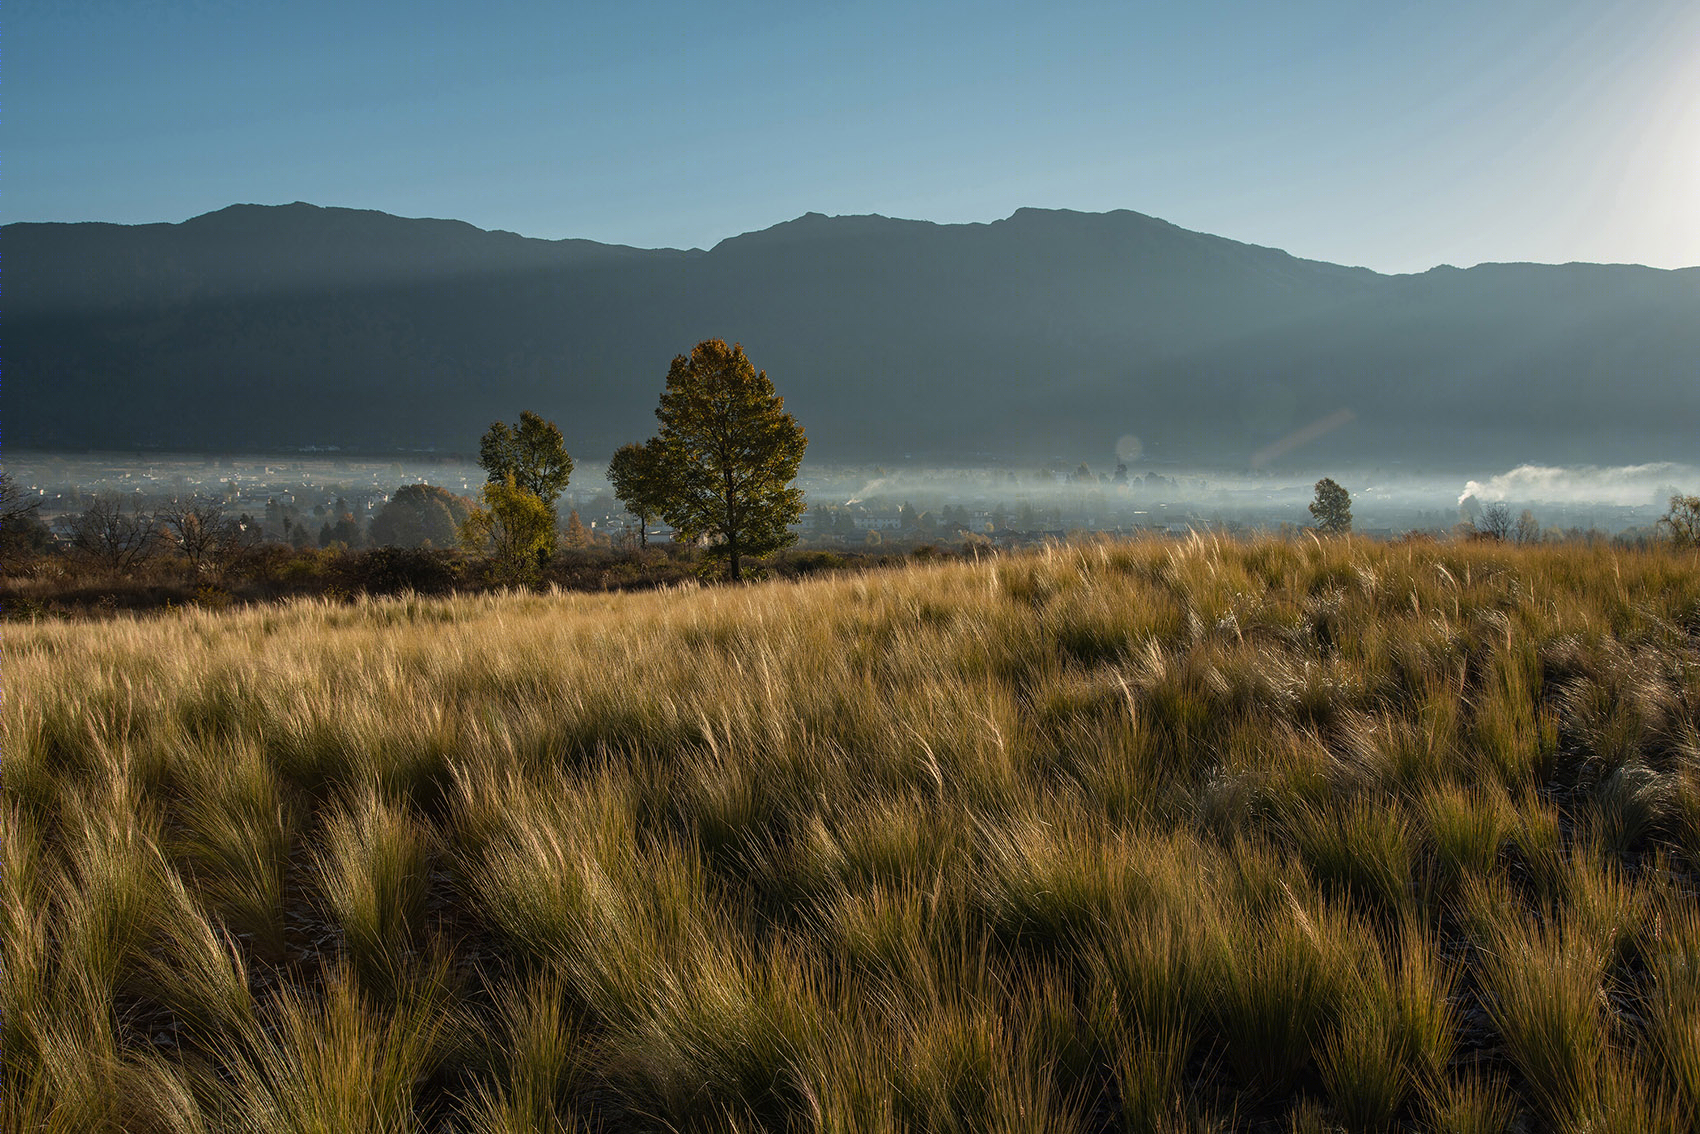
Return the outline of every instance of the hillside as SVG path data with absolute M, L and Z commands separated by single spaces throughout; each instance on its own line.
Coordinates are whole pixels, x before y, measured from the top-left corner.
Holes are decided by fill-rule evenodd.
M 1194 539 L 1076 547 L 798 583 L 630 594 L 459 596 L 9 625 L 0 736 L 6 755 L 0 878 L 0 1125 L 13 1130 L 1017 1130 L 1678 1130 L 1700 1117 L 1700 571 L 1673 551 L 1329 541 L 1226 543 Z
M 1083 457 L 1105 463 L 1123 434 L 1139 436 L 1150 459 L 1241 467 L 1293 430 L 1348 410 L 1352 421 L 1283 460 L 1459 463 L 1493 450 L 1517 461 L 1629 463 L 1694 457 L 1691 423 L 1700 413 L 1700 272 L 1592 265 L 1494 265 L 1393 278 L 1190 231 L 1132 212 L 1093 214 L 1025 209 L 998 223 L 962 225 L 812 214 L 699 251 L 647 250 L 483 231 L 461 223 L 298 205 L 233 207 L 174 225 L 14 224 L 6 226 L 7 441 L 21 446 L 248 450 L 304 446 L 469 450 L 483 425 L 532 407 L 563 423 L 575 450 L 596 456 L 646 434 L 668 360 L 706 336 L 739 340 L 773 377 L 810 434 L 816 460 Z

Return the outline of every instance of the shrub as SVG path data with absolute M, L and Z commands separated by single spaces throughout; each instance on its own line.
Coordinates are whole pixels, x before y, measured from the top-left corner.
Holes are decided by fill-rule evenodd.
M 346 576 L 352 586 L 368 594 L 388 595 L 406 592 L 429 595 L 444 594 L 453 589 L 458 579 L 456 565 L 450 553 L 425 549 L 382 546 L 350 558 L 346 566 Z

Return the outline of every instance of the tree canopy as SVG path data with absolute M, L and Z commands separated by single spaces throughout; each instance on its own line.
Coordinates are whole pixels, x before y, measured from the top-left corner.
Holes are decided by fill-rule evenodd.
M 617 450 L 610 462 L 607 474 L 616 496 L 630 513 L 639 520 L 640 544 L 647 544 L 647 528 L 651 520 L 661 515 L 668 499 L 669 487 L 665 469 L 665 451 L 659 439 L 653 438 L 642 444 L 630 443 Z
M 0 470 L 0 566 L 4 566 L 26 555 L 44 550 L 50 544 L 50 531 L 37 515 L 41 505 L 41 498 L 27 496 L 18 486 L 10 473 Z
M 566 451 L 561 431 L 555 424 L 530 411 L 523 411 L 516 427 L 498 421 L 493 423 L 481 439 L 479 463 L 488 473 L 488 483 L 498 485 L 511 476 L 519 488 L 539 498 L 552 509 L 555 501 L 568 484 L 575 463 Z
M 473 506 L 471 502 L 440 487 L 426 484 L 406 484 L 397 489 L 390 499 L 373 517 L 370 528 L 370 541 L 377 546 L 448 548 L 456 544 L 460 527 L 469 516 Z
M 787 528 L 802 515 L 804 492 L 793 485 L 807 443 L 803 430 L 784 407 L 765 371 L 757 372 L 740 346 L 715 339 L 701 342 L 689 354 L 674 358 L 656 414 L 662 426 L 658 440 L 668 489 L 661 514 L 685 538 L 709 537 L 709 554 L 726 559 L 728 577 L 735 581 L 741 578 L 741 557 L 766 555 L 789 545 L 796 537 Z
M 194 574 L 216 571 L 239 550 L 249 535 L 239 520 L 226 514 L 222 502 L 211 498 L 197 497 L 172 499 L 156 511 L 153 517 L 160 537 L 188 563 Z
M 1658 525 L 1669 537 L 1677 547 L 1686 548 L 1700 547 L 1700 496 L 1679 494 L 1670 495 L 1668 511 L 1658 520 Z
M 1509 507 L 1502 502 L 1495 502 L 1481 509 L 1474 520 L 1475 535 L 1496 542 L 1502 542 L 1513 532 L 1513 522 Z
M 1349 533 L 1352 527 L 1351 502 L 1349 493 L 1331 478 L 1324 478 L 1315 484 L 1315 499 L 1309 506 L 1309 513 L 1317 520 L 1317 530 L 1327 533 Z
M 556 541 L 555 517 L 552 508 L 537 495 L 519 486 L 510 475 L 500 482 L 487 484 L 482 491 L 483 507 L 474 508 L 461 528 L 460 543 L 468 551 L 487 553 L 499 577 L 521 583 L 534 581 L 541 565 L 553 551 Z

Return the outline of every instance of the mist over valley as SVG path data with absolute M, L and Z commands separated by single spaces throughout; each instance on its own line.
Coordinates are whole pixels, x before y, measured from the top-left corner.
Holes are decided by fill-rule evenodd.
M 1043 463 L 971 467 L 805 463 L 798 479 L 808 507 L 794 528 L 800 547 L 911 548 L 930 544 L 947 547 L 980 538 L 998 547 L 1090 534 L 1183 536 L 1193 532 L 1247 535 L 1291 531 L 1313 522 L 1307 510 L 1317 479 L 1330 474 L 1350 490 L 1357 532 L 1385 538 L 1417 533 L 1442 537 L 1496 504 L 1514 516 L 1525 510 L 1550 535 L 1647 536 L 1673 496 L 1700 490 L 1700 468 L 1676 463 L 1612 467 L 1521 467 L 1466 475 L 1352 467 L 1281 472 L 1130 466 L 1055 459 Z M 53 529 L 67 533 L 80 513 L 97 500 L 118 501 L 142 513 L 184 498 L 214 501 L 230 516 L 250 516 L 265 539 L 318 543 L 344 514 L 352 518 L 355 548 L 383 542 L 372 522 L 403 485 L 433 485 L 474 502 L 488 476 L 470 456 L 415 454 L 311 454 L 75 453 L 12 449 L 6 453 L 6 470 Z M 623 545 L 639 528 L 606 479 L 606 458 L 586 453 L 556 507 L 561 523 L 576 514 L 598 541 Z M 651 538 L 666 538 L 668 530 L 656 521 Z

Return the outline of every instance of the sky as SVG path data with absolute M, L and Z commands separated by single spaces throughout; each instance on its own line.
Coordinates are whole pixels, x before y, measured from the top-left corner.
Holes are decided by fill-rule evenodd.
M 1024 207 L 1143 211 L 1189 228 L 1391 273 L 1514 260 L 1700 265 L 1700 5 L 1690 0 L 1296 0 L 1269 2 L 822 4 L 377 0 L 40 0 L 0 8 L 0 215 L 6 221 L 175 222 L 234 203 L 313 203 L 464 220 L 484 228 L 655 247 L 702 247 L 809 212 L 989 222 Z

